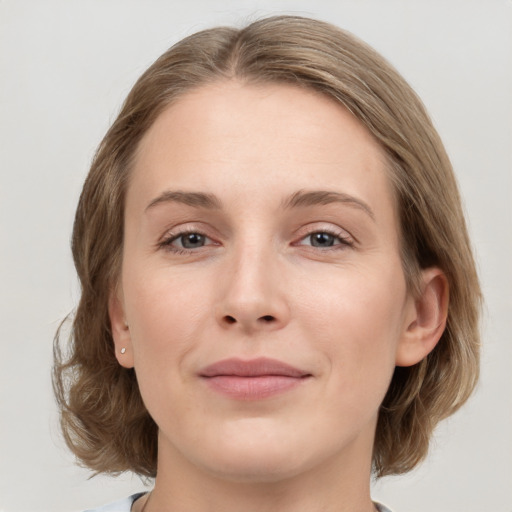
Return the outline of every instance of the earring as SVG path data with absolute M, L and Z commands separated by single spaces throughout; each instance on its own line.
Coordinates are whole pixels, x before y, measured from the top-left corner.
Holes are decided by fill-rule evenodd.
M 120 354 L 125 354 L 126 352 L 126 348 L 124 347 L 122 347 L 120 351 L 122 353 Z

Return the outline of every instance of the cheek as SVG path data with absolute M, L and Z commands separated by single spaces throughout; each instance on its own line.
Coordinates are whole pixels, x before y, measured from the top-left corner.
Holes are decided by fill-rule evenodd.
M 192 348 L 199 338 L 198 333 L 204 326 L 206 313 L 212 309 L 208 304 L 207 290 L 198 288 L 197 280 L 189 280 L 178 277 L 167 272 L 140 272 L 132 271 L 126 281 L 125 295 L 128 299 L 126 306 L 136 358 L 140 364 L 151 358 L 151 364 L 166 364 L 181 357 Z
M 324 354 L 334 378 L 329 381 L 342 388 L 349 387 L 353 390 L 372 391 L 381 394 L 385 393 L 395 366 L 395 355 L 403 326 L 403 315 L 406 292 L 405 281 L 401 270 L 392 266 L 387 268 L 379 267 L 375 270 L 370 267 L 350 272 L 345 269 L 330 273 L 329 278 L 323 281 L 325 285 L 309 289 L 301 306 L 303 311 L 300 316 L 309 338 L 313 340 L 315 348 Z M 322 285 L 322 280 L 317 276 L 317 285 Z
M 190 373 L 186 371 L 189 366 L 190 354 L 196 350 L 201 338 L 200 333 L 205 330 L 205 313 L 211 310 L 207 303 L 207 296 L 191 284 L 162 272 L 151 273 L 145 270 L 139 274 L 132 269 L 126 282 L 125 289 L 126 305 L 134 354 L 134 364 L 141 395 L 146 406 L 157 424 L 164 425 L 173 422 L 179 425 L 182 421 L 179 412 L 194 402 L 193 398 L 188 396 Z

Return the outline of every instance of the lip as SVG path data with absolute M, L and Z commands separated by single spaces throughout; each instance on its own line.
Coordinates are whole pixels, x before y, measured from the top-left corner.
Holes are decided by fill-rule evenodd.
M 213 391 L 234 399 L 243 400 L 259 400 L 280 394 L 299 386 L 312 375 L 305 371 L 278 360 L 263 357 L 250 360 L 245 360 L 234 358 L 219 361 L 202 369 L 198 374 Z

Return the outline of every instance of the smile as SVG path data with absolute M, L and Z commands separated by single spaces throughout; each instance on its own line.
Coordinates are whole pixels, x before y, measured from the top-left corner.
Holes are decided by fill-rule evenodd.
M 281 394 L 298 386 L 313 375 L 309 373 L 274 359 L 260 358 L 246 361 L 234 358 L 220 361 L 204 368 L 199 374 L 201 378 L 205 380 L 210 389 L 233 399 L 240 400 L 258 400 Z

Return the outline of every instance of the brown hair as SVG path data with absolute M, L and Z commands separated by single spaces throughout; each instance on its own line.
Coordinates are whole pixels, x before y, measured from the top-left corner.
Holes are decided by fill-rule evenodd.
M 450 292 L 447 326 L 437 347 L 415 367 L 397 368 L 380 411 L 374 447 L 373 464 L 377 476 L 409 471 L 426 455 L 430 436 L 437 422 L 459 408 L 470 395 L 478 379 L 480 290 L 456 183 L 447 154 L 420 100 L 401 76 L 379 54 L 353 36 L 329 24 L 306 18 L 282 16 L 260 20 L 242 29 L 216 28 L 190 35 L 167 51 L 141 76 L 129 94 L 120 113 L 100 145 L 83 188 L 75 218 L 72 242 L 74 260 L 81 285 L 81 299 L 73 319 L 69 353 L 62 353 L 57 332 L 55 344 L 54 388 L 61 411 L 61 422 L 66 441 L 81 462 L 96 471 L 114 473 L 130 470 L 145 476 L 156 475 L 157 427 L 142 403 L 134 371 L 121 367 L 115 357 L 107 306 L 110 291 L 116 284 L 120 269 L 123 240 L 124 200 L 132 161 L 138 143 L 161 112 L 183 94 L 200 85 L 231 79 L 254 83 L 288 83 L 318 91 L 340 102 L 359 119 L 380 143 L 388 157 L 390 176 L 396 192 L 402 240 L 402 261 L 408 285 L 414 293 L 420 269 L 437 265 L 447 276 Z

